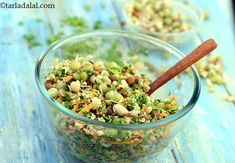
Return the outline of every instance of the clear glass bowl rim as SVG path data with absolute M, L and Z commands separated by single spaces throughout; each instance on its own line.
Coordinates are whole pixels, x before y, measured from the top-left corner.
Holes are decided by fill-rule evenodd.
M 200 84 L 200 80 L 197 72 L 195 67 L 193 66 L 190 67 L 190 71 L 192 72 L 192 76 L 194 83 L 193 93 L 190 99 L 185 106 L 184 106 L 176 113 L 166 118 L 153 122 L 141 124 L 116 124 L 101 122 L 87 118 L 88 117 L 81 116 L 73 112 L 66 108 L 51 97 L 48 93 L 46 89 L 42 78 L 40 68 L 41 70 L 41 65 L 45 57 L 51 54 L 49 53 L 64 44 L 74 39 L 83 39 L 87 37 L 104 36 L 110 36 L 110 37 L 114 36 L 139 39 L 146 41 L 154 45 L 160 45 L 167 49 L 171 49 L 175 53 L 184 58 L 184 54 L 171 45 L 154 37 L 143 34 L 139 34 L 134 32 L 119 30 L 95 30 L 97 31 L 84 32 L 86 33 L 73 34 L 66 36 L 50 45 L 39 57 L 37 60 L 35 68 L 35 80 L 38 88 L 43 97 L 59 111 L 71 118 L 73 118 L 89 124 L 111 128 L 114 128 L 130 130 L 138 130 L 157 127 L 163 126 L 175 121 L 179 119 L 185 115 L 193 108 L 197 101 L 199 97 L 201 88 Z

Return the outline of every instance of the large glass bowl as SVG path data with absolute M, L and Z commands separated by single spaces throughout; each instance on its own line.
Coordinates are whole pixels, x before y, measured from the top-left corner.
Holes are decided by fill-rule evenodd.
M 130 0 L 122 1 L 124 0 L 119 0 L 120 8 L 121 6 L 122 15 L 126 24 L 127 29 L 128 29 L 132 31 L 136 31 L 153 36 L 169 43 L 173 45 L 178 46 L 183 44 L 192 39 L 199 30 L 203 21 L 203 15 L 201 10 L 196 6 L 190 3 L 185 3 L 181 1 L 170 1 L 172 4 L 173 13 L 174 12 L 183 14 L 186 18 L 186 20 L 192 25 L 192 29 L 181 32 L 156 32 L 148 30 L 135 23 L 131 17 L 130 13 L 127 12 L 127 10 L 128 6 L 133 4 L 136 0 Z M 163 0 L 157 0 L 160 1 L 165 1 Z
M 130 62 L 139 67 L 142 73 L 148 74 L 151 79 L 154 79 L 183 57 L 182 53 L 172 46 L 164 42 L 150 36 L 122 31 L 96 31 L 92 32 L 68 36 L 52 44 L 38 59 L 36 64 L 35 75 L 37 85 L 42 95 L 47 102 L 45 105 L 45 111 L 48 111 L 57 135 L 57 141 L 61 143 L 61 148 L 65 150 L 69 149 L 70 152 L 78 158 L 87 162 L 125 162 L 144 159 L 157 154 L 165 148 L 176 133 L 182 131 L 190 111 L 193 107 L 198 99 L 200 92 L 199 78 L 195 68 L 192 66 L 175 78 L 156 91 L 152 96 L 156 98 L 165 98 L 171 95 L 179 96 L 177 102 L 181 105 L 180 109 L 176 114 L 161 120 L 149 123 L 141 124 L 113 124 L 96 121 L 79 115 L 66 108 L 50 97 L 44 85 L 45 81 L 45 77 L 50 71 L 53 65 L 54 59 L 58 58 L 60 61 L 64 59 L 72 59 L 78 55 L 86 57 L 93 56 L 95 60 L 112 61 L 121 62 L 119 61 Z

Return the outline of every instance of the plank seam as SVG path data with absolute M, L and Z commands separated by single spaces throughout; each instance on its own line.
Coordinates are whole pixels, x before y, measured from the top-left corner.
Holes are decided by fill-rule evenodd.
M 182 160 L 179 162 L 185 163 L 185 162 L 180 152 L 178 151 L 180 151 L 176 142 L 174 141 L 176 140 L 173 140 L 173 144 L 176 149 L 177 149 L 178 153 L 178 156 L 181 158 L 179 159 L 176 154 L 173 147 L 173 149 L 171 149 L 171 153 L 173 150 L 174 153 L 171 154 L 175 154 L 174 155 L 172 155 L 176 157 L 178 162 L 180 161 L 178 160 Z
M 174 149 L 172 149 L 170 150 L 173 157 L 176 163 L 179 163 L 176 156 Z
M 122 20 L 122 17 L 120 13 L 117 5 L 115 1 L 113 1 L 112 4 L 113 7 L 117 17 L 119 24 L 120 28 L 123 29 L 124 29 L 125 22 Z

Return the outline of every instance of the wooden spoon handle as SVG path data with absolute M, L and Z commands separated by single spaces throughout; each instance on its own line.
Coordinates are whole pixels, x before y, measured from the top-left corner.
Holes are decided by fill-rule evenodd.
M 210 39 L 204 42 L 194 50 L 177 63 L 166 72 L 163 74 L 153 82 L 150 85 L 150 90 L 148 93 L 148 95 L 150 95 L 157 89 L 179 74 L 180 73 L 193 64 L 215 49 L 217 46 L 216 42 L 212 39 Z

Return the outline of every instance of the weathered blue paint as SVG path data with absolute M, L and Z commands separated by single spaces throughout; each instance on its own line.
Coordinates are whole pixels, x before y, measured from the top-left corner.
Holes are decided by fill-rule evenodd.
M 47 46 L 45 42 L 48 36 L 61 30 L 67 33 L 71 33 L 70 29 L 59 27 L 59 21 L 69 15 L 76 15 L 86 18 L 90 26 L 97 20 L 101 20 L 106 28 L 120 28 L 120 22 L 118 22 L 117 15 L 113 7 L 113 1 L 91 0 L 82 0 L 80 1 L 73 0 L 69 1 L 54 1 L 56 8 L 44 10 L 40 9 L 33 9 L 29 10 L 23 9 L 0 9 L 0 111 L 0 162 L 80 162 L 64 150 L 59 148 L 56 142 L 54 141 L 55 135 L 50 127 L 50 122 L 45 110 L 41 96 L 37 90 L 34 80 L 34 67 L 36 59 Z M 212 94 L 206 91 L 204 81 L 202 81 L 202 92 L 198 103 L 193 110 L 191 117 L 191 122 L 177 135 L 168 148 L 163 151 L 157 158 L 153 158 L 148 162 L 234 162 L 235 147 L 235 117 L 235 109 L 233 105 L 223 101 L 221 96 L 228 94 L 223 86 L 218 88 L 217 92 Z M 219 45 L 217 52 L 223 55 L 225 66 L 225 74 L 229 78 L 228 87 L 229 91 L 235 93 L 235 73 L 234 75 L 235 56 L 234 35 L 232 27 L 232 19 L 230 14 L 231 8 L 228 8 L 229 1 L 222 1 L 218 0 L 208 3 L 208 1 L 199 0 L 195 2 L 201 5 L 210 12 L 211 18 L 208 22 L 205 22 L 201 32 L 207 37 L 211 37 L 215 38 Z M 22 35 L 28 32 L 37 33 L 37 38 L 43 45 L 32 49 L 28 49 L 26 44 L 22 39 Z M 186 46 L 180 47 L 183 52 L 187 53 L 201 41 L 197 37 Z M 87 4 L 92 4 L 92 9 L 88 14 L 82 7 Z M 35 23 L 35 18 L 40 18 L 44 21 L 40 23 Z M 26 23 L 21 27 L 16 24 L 21 20 Z M 52 32 L 48 26 L 49 22 L 52 26 L 53 30 Z M 103 10 L 102 3 L 106 6 Z

